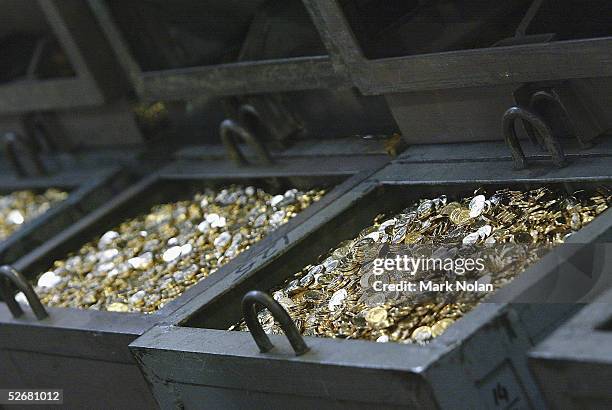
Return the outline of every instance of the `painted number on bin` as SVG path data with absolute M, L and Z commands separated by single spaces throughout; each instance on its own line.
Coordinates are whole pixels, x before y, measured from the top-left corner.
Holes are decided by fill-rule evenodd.
M 509 409 L 529 409 L 531 408 L 519 381 L 510 363 L 506 362 L 487 375 L 479 384 L 479 389 L 486 408 Z

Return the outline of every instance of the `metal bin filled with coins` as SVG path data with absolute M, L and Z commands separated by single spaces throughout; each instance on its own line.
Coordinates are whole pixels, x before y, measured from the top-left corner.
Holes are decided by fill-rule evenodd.
M 0 153 L 6 160 L 0 167 L 0 264 L 12 263 L 53 237 L 67 227 L 114 195 L 128 184 L 128 176 L 115 165 L 111 165 L 101 155 L 84 152 L 76 154 L 68 161 L 62 160 L 61 155 L 48 156 L 48 161 L 54 163 L 54 167 L 41 173 L 28 173 L 12 161 L 10 151 L 6 150 Z M 89 162 L 90 168 L 86 170 L 74 166 L 80 161 Z
M 262 408 L 281 406 L 289 400 L 297 407 L 347 408 L 396 407 L 454 408 L 459 401 L 466 408 L 492 408 L 505 404 L 518 408 L 542 407 L 543 400 L 527 368 L 526 351 L 582 306 L 575 303 L 607 289 L 600 281 L 611 263 L 602 264 L 593 247 L 610 239 L 612 224 L 609 155 L 597 158 L 584 155 L 567 168 L 542 167 L 517 174 L 509 157 L 499 157 L 494 168 L 488 160 L 460 159 L 460 155 L 474 155 L 468 146 L 455 150 L 456 158 L 443 162 L 434 157 L 442 152 L 433 146 L 409 147 L 397 160 L 383 168 L 305 223 L 312 232 L 297 245 L 240 280 L 226 280 L 200 294 L 130 345 L 162 408 L 222 405 L 226 403 Z M 385 266 L 384 261 L 402 261 L 405 254 L 413 261 L 441 258 L 455 261 L 455 266 Z M 482 268 L 470 270 L 456 261 L 481 258 Z
M 9 370 L 0 374 L 0 383 L 5 386 L 38 386 L 51 380 L 64 386 L 68 403 L 72 406 L 84 405 L 94 399 L 102 406 L 155 406 L 155 402 L 128 349 L 129 343 L 190 299 L 227 277 L 239 278 L 260 263 L 271 258 L 291 243 L 289 233 L 300 228 L 303 223 L 387 161 L 386 153 L 361 157 L 359 161 L 313 157 L 300 160 L 275 158 L 272 166 L 236 166 L 225 159 L 180 159 L 128 188 L 11 266 L 30 281 L 34 301 L 18 295 L 16 309 L 28 311 L 28 302 L 34 313 L 12 318 L 8 308 L 3 306 L 0 315 L 0 353 Z M 85 388 L 78 382 L 84 376 L 90 380 Z
M 38 344 L 43 339 L 30 333 L 17 337 L 10 329 L 12 323 L 18 325 L 21 330 L 26 328 L 30 318 L 34 322 L 45 318 L 46 312 L 40 305 L 27 280 L 33 278 L 27 275 L 21 264 L 31 253 L 54 240 L 66 229 L 70 229 L 91 212 L 104 204 L 129 185 L 132 176 L 116 165 L 119 157 L 113 154 L 112 162 L 101 153 L 83 151 L 68 155 L 47 156 L 47 160 L 54 165 L 41 175 L 19 175 L 13 168 L 0 175 L 0 290 L 0 325 L 0 359 L 2 363 L 1 382 L 19 383 L 32 367 L 14 369 L 10 350 L 17 349 L 16 355 L 23 355 L 24 339 Z M 41 285 L 50 286 L 49 276 L 38 280 Z M 30 313 L 27 307 L 31 302 L 34 311 Z M 86 170 L 81 167 L 80 162 L 88 164 Z

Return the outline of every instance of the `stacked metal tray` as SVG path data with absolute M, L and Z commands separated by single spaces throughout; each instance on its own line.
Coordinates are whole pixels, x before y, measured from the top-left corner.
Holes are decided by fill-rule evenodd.
M 345 160 L 339 167 L 336 159 L 311 157 L 303 159 L 301 167 L 298 161 L 277 159 L 274 166 L 236 167 L 226 161 L 204 160 L 195 161 L 185 160 L 174 163 L 127 189 L 39 247 L 13 264 L 14 268 L 30 279 L 35 279 L 53 264 L 53 260 L 62 259 L 88 241 L 98 237 L 122 221 L 146 211 L 153 205 L 187 198 L 193 193 L 209 187 L 223 187 L 231 184 L 252 185 L 274 192 L 292 187 L 303 189 L 317 187 L 328 189 L 327 195 L 253 246 L 158 310 L 150 314 L 67 308 L 47 308 L 48 317 L 38 320 L 30 315 L 14 318 L 5 306 L 0 307 L 0 343 L 3 362 L 10 363 L 10 369 L 0 374 L 0 383 L 4 386 L 63 386 L 65 393 L 65 404 L 71 406 L 85 406 L 93 400 L 106 407 L 120 408 L 127 406 L 142 408 L 155 407 L 155 402 L 128 349 L 128 344 L 154 325 L 161 322 L 171 313 L 209 287 L 213 287 L 225 278 L 248 273 L 257 266 L 262 255 L 272 256 L 284 249 L 291 240 L 289 233 L 298 228 L 386 161 L 384 154 L 363 157 L 358 161 Z
M 387 343 L 307 337 L 302 338 L 310 350 L 298 356 L 290 349 L 282 336 L 269 336 L 276 349 L 261 354 L 249 333 L 225 330 L 242 318 L 241 301 L 246 292 L 253 290 L 270 291 L 331 247 L 355 235 L 378 213 L 392 209 L 405 201 L 442 195 L 468 194 L 480 186 L 505 188 L 546 186 L 562 188 L 570 192 L 610 182 L 609 157 L 577 156 L 572 168 L 552 169 L 545 166 L 535 170 L 514 172 L 509 156 L 498 157 L 494 166 L 487 160 L 435 161 L 437 147 L 418 147 L 406 150 L 400 158 L 349 191 L 291 233 L 290 238 L 304 232 L 309 233 L 298 242 L 249 272 L 236 272 L 202 292 L 133 343 L 131 347 L 162 408 L 209 406 L 223 406 L 267 408 L 291 403 L 299 408 L 311 407 L 336 408 L 384 406 L 389 408 L 402 406 L 455 408 L 458 401 L 468 408 L 491 408 L 501 404 L 522 408 L 542 408 L 544 402 L 527 368 L 526 352 L 564 320 L 578 309 L 576 302 L 590 290 L 568 282 L 563 295 L 554 294 L 552 283 L 568 280 L 563 274 L 567 266 L 585 264 L 584 252 L 592 243 L 608 240 L 612 226 L 612 213 L 607 211 L 541 259 L 511 283 L 503 287 L 486 303 L 482 303 L 437 338 L 425 345 Z M 468 159 L 474 152 L 464 147 L 463 154 Z M 463 151 L 458 148 L 454 155 L 461 156 Z M 487 152 L 495 152 L 494 143 Z
M 530 366 L 549 407 L 554 408 L 560 407 L 577 409 L 586 408 L 608 408 L 612 402 L 610 391 L 610 354 L 612 306 L 612 292 L 608 291 L 593 301 L 578 314 L 548 337 L 529 353 Z M 599 249 L 602 258 L 610 259 L 610 245 L 609 241 Z M 608 264 L 607 277 L 610 271 Z

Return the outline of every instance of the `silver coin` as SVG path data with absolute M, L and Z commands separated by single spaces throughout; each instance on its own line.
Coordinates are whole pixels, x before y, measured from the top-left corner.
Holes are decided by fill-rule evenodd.
M 485 201 L 486 199 L 484 195 L 477 195 L 471 200 L 469 205 L 470 215 L 471 218 L 475 218 L 481 215 L 482 214 L 485 207 Z

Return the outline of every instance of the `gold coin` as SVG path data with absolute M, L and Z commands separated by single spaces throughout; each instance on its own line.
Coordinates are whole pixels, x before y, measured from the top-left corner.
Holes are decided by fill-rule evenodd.
M 407 244 L 413 244 L 417 242 L 421 239 L 422 235 L 420 233 L 416 232 L 410 232 L 405 235 L 404 242 Z
M 465 209 L 461 209 L 458 215 L 458 223 L 460 224 L 464 224 L 470 220 L 471 219 L 470 212 L 469 210 Z
M 118 302 L 115 302 L 108 305 L 107 310 L 113 312 L 126 312 L 128 311 L 128 307 L 126 304 Z
M 440 320 L 434 324 L 431 328 L 432 337 L 437 337 L 441 335 L 446 329 L 454 323 L 454 320 L 449 318 L 445 318 Z
M 366 321 L 372 326 L 377 326 L 383 323 L 387 318 L 387 312 L 385 308 L 378 306 L 380 307 L 375 307 L 369 310 L 366 315 Z
M 319 276 L 316 280 L 316 283 L 320 285 L 327 285 L 331 283 L 336 277 L 335 275 L 327 273 L 328 274 L 323 274 Z
M 456 209 L 460 208 L 462 206 L 457 202 L 450 202 L 452 203 L 448 203 L 440 212 L 440 214 L 450 216 L 452 212 Z
M 461 225 L 467 222 L 470 218 L 470 212 L 468 209 L 462 208 L 457 208 L 451 212 L 450 217 L 451 222 L 452 222 L 457 225 Z
M 303 296 L 306 300 L 313 301 L 317 301 L 323 299 L 324 295 L 320 292 L 315 290 L 308 290 L 310 291 L 306 291 Z
M 414 330 L 411 336 L 412 339 L 417 342 L 424 342 L 432 338 L 432 329 L 428 326 L 420 326 Z

